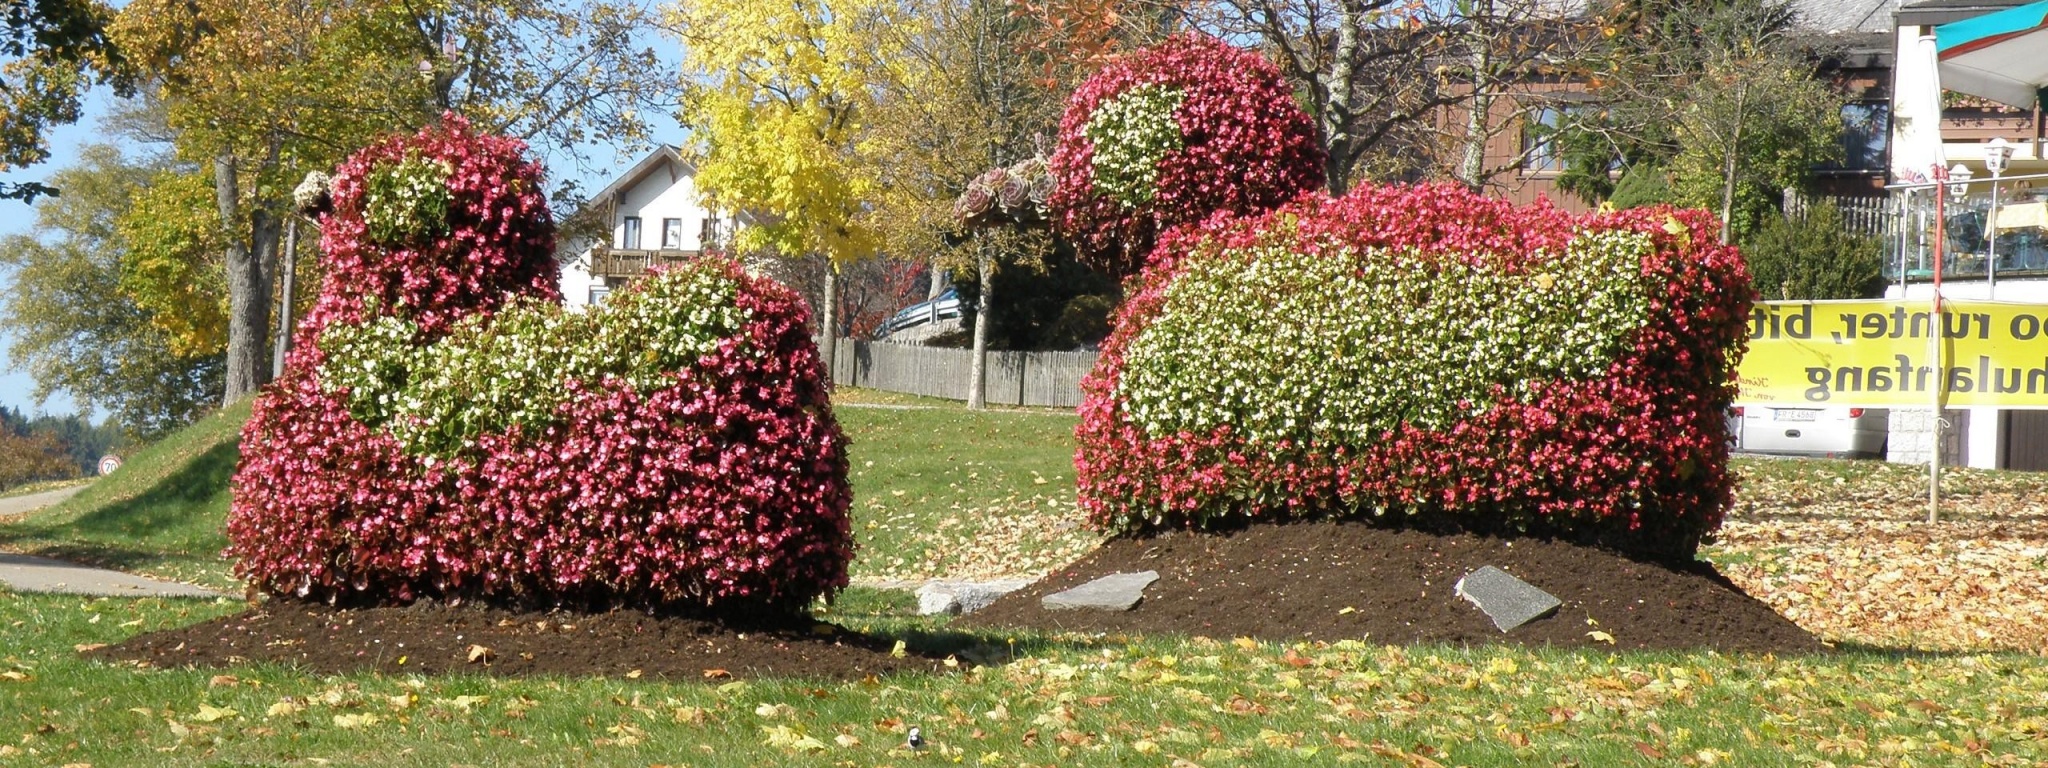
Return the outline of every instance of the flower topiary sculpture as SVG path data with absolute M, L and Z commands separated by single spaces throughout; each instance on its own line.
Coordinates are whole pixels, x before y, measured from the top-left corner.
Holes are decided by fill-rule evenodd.
M 347 604 L 401 603 L 426 598 L 512 605 L 691 610 L 761 607 L 793 611 L 844 586 L 852 549 L 843 438 L 830 412 L 820 360 L 806 328 L 807 311 L 797 294 L 720 260 L 706 260 L 648 278 L 589 312 L 564 312 L 555 301 L 554 237 L 537 166 L 525 160 L 519 141 L 475 134 L 453 117 L 441 126 L 365 149 L 338 170 L 323 235 L 328 279 L 281 379 L 261 394 L 244 432 L 228 529 L 239 576 L 269 593 Z
M 1534 532 L 1600 543 L 1656 558 L 1689 559 L 1731 503 L 1724 411 L 1735 393 L 1731 376 L 1743 345 L 1751 292 L 1739 254 L 1716 241 L 1714 222 L 1704 212 L 1655 209 L 1581 216 L 1542 206 L 1519 208 L 1451 186 L 1363 186 L 1342 197 L 1280 194 L 1298 176 L 1161 162 L 1104 163 L 1105 145 L 1063 137 L 1052 215 L 1100 253 L 1105 240 L 1144 245 L 1164 220 L 1145 207 L 1176 199 L 1173 222 L 1150 250 L 1085 387 L 1077 459 L 1080 502 L 1098 528 L 1127 532 L 1310 518 L 1363 518 L 1500 533 Z M 1132 59 L 1152 65 L 1104 71 L 1072 100 L 1066 124 L 1158 124 L 1129 116 L 1174 113 L 1180 137 L 1220 135 L 1239 119 L 1232 109 L 1188 110 L 1197 97 L 1160 85 L 1183 82 L 1161 68 L 1206 66 L 1187 52 L 1221 44 L 1183 39 Z M 1284 93 L 1278 103 L 1260 103 L 1256 123 L 1292 126 Z M 1263 86 L 1270 68 L 1239 66 L 1240 92 Z M 1171 140 L 1127 130 L 1130 145 L 1174 147 Z M 1242 182 L 1259 188 L 1236 193 L 1216 191 Z
M 1074 243 L 1084 264 L 1120 279 L 1141 269 L 1158 235 L 1175 226 L 1197 222 L 1216 212 L 1255 213 L 1276 207 L 1324 184 L 1324 154 L 1310 118 L 1297 107 L 1277 68 L 1260 56 L 1203 35 L 1188 33 L 1116 61 L 1086 81 L 1069 100 L 1049 169 L 1054 183 L 1048 197 L 1054 230 Z

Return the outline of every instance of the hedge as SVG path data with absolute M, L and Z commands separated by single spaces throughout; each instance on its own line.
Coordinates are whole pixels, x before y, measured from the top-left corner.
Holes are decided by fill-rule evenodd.
M 1223 527 L 1253 521 L 1320 517 L 1393 519 L 1405 524 L 1555 535 L 1605 543 L 1647 555 L 1688 559 L 1731 503 L 1724 412 L 1734 393 L 1732 372 L 1743 348 L 1751 291 L 1739 254 L 1717 243 L 1710 215 L 1661 207 L 1578 217 L 1543 206 L 1521 208 L 1442 185 L 1360 188 L 1343 198 L 1309 197 L 1262 216 L 1216 219 L 1171 235 L 1158 246 L 1165 251 L 1137 280 L 1084 390 L 1078 459 L 1080 502 L 1097 526 L 1114 531 Z
M 269 593 L 346 604 L 402 603 L 427 598 L 536 607 L 796 610 L 845 586 L 852 549 L 844 437 L 830 411 L 822 362 L 810 337 L 808 310 L 797 293 L 713 257 L 649 277 L 585 313 L 556 304 L 553 238 L 537 166 L 525 161 L 519 142 L 472 134 L 459 120 L 365 150 L 342 167 L 334 179 L 333 212 L 323 223 L 329 275 L 282 378 L 260 394 L 244 434 L 228 528 L 238 575 Z

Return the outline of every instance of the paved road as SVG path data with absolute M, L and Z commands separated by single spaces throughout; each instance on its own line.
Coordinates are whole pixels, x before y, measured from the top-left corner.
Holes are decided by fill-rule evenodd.
M 82 484 L 77 486 L 39 493 L 0 499 L 0 518 L 10 517 L 59 503 L 84 490 L 90 484 Z
M 218 597 L 222 594 L 187 584 L 151 579 L 117 571 L 90 567 L 52 559 L 0 552 L 0 583 L 15 591 L 138 597 Z M 0 499 L 0 518 L 18 515 L 58 503 L 81 491 L 86 485 L 29 495 Z
M 125 573 L 32 556 L 0 553 L 0 582 L 17 591 L 136 597 L 220 597 L 221 593 L 186 584 L 146 578 Z

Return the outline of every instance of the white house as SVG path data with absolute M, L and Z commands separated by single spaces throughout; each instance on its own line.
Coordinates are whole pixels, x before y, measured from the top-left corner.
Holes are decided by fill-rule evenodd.
M 595 225 L 600 236 L 564 237 L 556 249 L 561 265 L 561 289 L 566 305 L 576 307 L 601 303 L 610 291 L 645 273 L 650 266 L 698 257 L 708 245 L 722 244 L 730 234 L 730 219 L 706 207 L 694 183 L 695 169 L 674 146 L 658 146 L 616 180 L 592 197 L 572 219 Z

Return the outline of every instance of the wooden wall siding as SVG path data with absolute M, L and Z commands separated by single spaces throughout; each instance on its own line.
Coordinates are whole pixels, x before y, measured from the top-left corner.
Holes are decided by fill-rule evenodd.
M 833 368 L 833 380 L 840 385 L 958 400 L 967 399 L 972 352 L 968 350 L 908 345 L 841 338 Z M 983 393 L 989 404 L 1074 408 L 1080 404 L 1080 380 L 1094 367 L 1097 352 L 1026 352 L 990 351 Z

